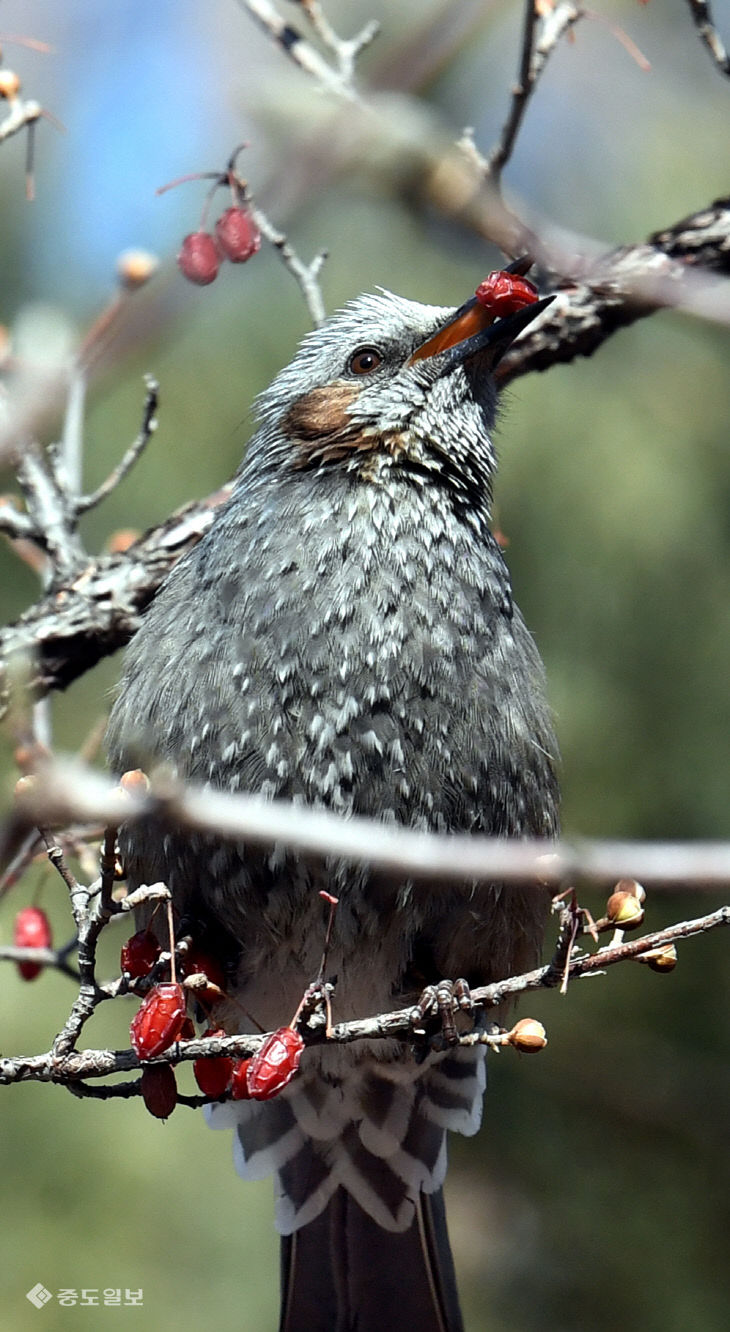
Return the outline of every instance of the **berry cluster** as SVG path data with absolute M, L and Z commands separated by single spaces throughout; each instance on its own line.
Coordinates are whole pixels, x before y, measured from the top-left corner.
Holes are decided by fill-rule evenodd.
M 227 260 L 233 263 L 244 263 L 259 251 L 261 240 L 261 234 L 249 210 L 243 205 L 234 205 L 226 209 L 216 223 L 213 234 L 202 229 L 187 235 L 183 240 L 177 260 L 180 270 L 189 281 L 202 286 L 210 284 L 217 276 L 221 261 Z
M 150 990 L 132 1021 L 130 1029 L 131 1044 L 141 1060 L 151 1060 L 168 1050 L 177 1040 L 194 1038 L 195 1031 L 187 1012 L 187 997 L 190 992 L 208 1009 L 225 998 L 223 972 L 215 959 L 192 947 L 187 953 L 184 966 L 186 984 L 174 981 L 156 983 Z M 218 1098 L 229 1092 L 233 1099 L 269 1099 L 279 1093 L 297 1073 L 304 1042 L 293 1026 L 284 1026 L 269 1036 L 255 1056 L 235 1060 L 227 1056 L 202 1057 L 194 1062 L 193 1071 L 198 1086 L 205 1095 Z M 169 1064 L 148 1066 L 143 1069 L 141 1088 L 146 1107 L 157 1118 L 167 1118 L 178 1100 L 174 1071 Z M 124 944 L 121 951 L 121 969 L 131 980 L 149 976 L 162 954 L 159 942 L 149 930 L 141 930 Z M 225 1029 L 212 1024 L 203 1032 L 203 1039 L 220 1039 L 226 1036 Z

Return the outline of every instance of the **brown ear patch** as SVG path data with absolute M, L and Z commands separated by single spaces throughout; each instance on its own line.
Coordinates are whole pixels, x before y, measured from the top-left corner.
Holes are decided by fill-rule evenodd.
M 287 435 L 294 440 L 302 442 L 323 441 L 351 434 L 357 429 L 347 411 L 358 396 L 357 388 L 351 384 L 336 384 L 317 387 L 297 400 L 283 419 L 282 425 Z
M 296 451 L 293 461 L 294 467 L 303 468 L 320 461 L 329 461 L 344 457 L 352 451 L 371 450 L 377 447 L 377 437 L 365 431 L 362 425 L 353 420 L 348 410 L 359 394 L 357 386 L 343 383 L 314 388 L 295 402 L 281 422 L 283 429 Z

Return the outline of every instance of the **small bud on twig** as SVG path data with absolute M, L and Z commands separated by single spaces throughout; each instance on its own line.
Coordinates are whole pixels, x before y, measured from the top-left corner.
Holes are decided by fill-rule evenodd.
M 139 289 L 149 281 L 159 267 L 157 257 L 149 252 L 139 249 L 131 249 L 123 252 L 119 255 L 117 262 L 117 273 L 120 284 L 125 290 L 131 291 Z
M 677 951 L 674 944 L 668 944 L 658 948 L 652 949 L 638 956 L 636 960 L 647 965 L 653 970 L 659 972 L 669 972 L 675 969 L 678 959 Z
M 507 1035 L 506 1042 L 514 1048 L 524 1053 L 534 1053 L 539 1051 L 547 1045 L 547 1035 L 544 1027 L 538 1020 L 530 1018 L 524 1018 L 519 1020 Z

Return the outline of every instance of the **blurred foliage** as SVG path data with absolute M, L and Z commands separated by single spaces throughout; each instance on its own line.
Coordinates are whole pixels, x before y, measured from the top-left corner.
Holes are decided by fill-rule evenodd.
M 226 0 L 203 7 L 119 2 L 113 23 L 87 4 L 7 0 L 2 24 L 53 41 L 56 57 L 12 56 L 27 83 L 68 125 L 63 139 L 41 126 L 37 201 L 30 212 L 22 200 L 22 150 L 14 141 L 0 151 L 0 319 L 9 325 L 29 298 L 60 306 L 82 327 L 110 294 L 116 249 L 155 237 L 164 259 L 161 275 L 143 295 L 134 341 L 108 363 L 89 396 L 87 480 L 97 483 L 137 431 L 146 369 L 161 379 L 160 433 L 133 474 L 83 528 L 93 551 L 118 527 L 145 527 L 228 477 L 246 446 L 253 396 L 289 358 L 308 321 L 297 289 L 270 252 L 202 292 L 184 285 L 171 262 L 181 234 L 196 228 L 202 187 L 189 186 L 155 202 L 153 188 L 182 172 L 221 164 L 239 138 L 253 141 L 246 167 L 254 187 L 262 180 L 301 254 L 330 249 L 323 282 L 329 308 L 378 282 L 418 299 L 459 304 L 499 256 L 415 203 L 403 183 L 371 171 L 331 178 L 286 202 L 306 128 L 304 82 Z M 516 382 L 503 406 L 498 510 L 517 595 L 546 660 L 563 754 L 564 821 L 567 831 L 609 836 L 728 837 L 730 510 L 728 331 L 664 313 L 618 335 L 591 360 Z M 545 1020 L 551 1043 L 541 1059 L 495 1058 L 480 1138 L 453 1144 L 448 1201 L 469 1329 L 478 1332 L 644 1329 L 726 1328 L 730 1284 L 723 1246 L 728 1227 L 727 1117 L 730 1103 L 727 940 L 719 934 L 685 944 L 670 979 L 630 966 L 521 1006 Z M 270 1184 L 240 1186 L 232 1177 L 228 1136 L 209 1134 L 195 1115 L 179 1110 L 163 1128 L 135 1102 L 79 1102 L 58 1089 L 33 1085 L 4 1090 L 0 1166 L 5 1192 L 3 1309 L 17 1329 L 103 1327 L 123 1315 L 49 1305 L 39 1314 L 23 1297 L 31 1285 L 144 1288 L 144 1309 L 124 1311 L 124 1322 L 165 1329 L 202 1322 L 254 1331 L 274 1325 L 277 1281 Z M 642 73 L 603 25 L 586 21 L 555 55 L 529 113 L 506 183 L 534 209 L 614 245 L 633 240 L 702 206 L 726 188 L 728 91 L 698 44 L 683 7 L 625 3 L 600 5 L 605 17 L 624 23 L 652 61 L 652 73 Z M 502 121 L 514 72 L 521 5 L 484 3 L 466 37 L 422 73 L 416 91 L 457 131 L 468 121 L 487 150 Z M 6 966 L 0 990 L 3 1053 L 44 1050 L 72 996 L 68 981 L 45 975 L 28 987 Z M 364 66 L 408 70 L 398 54 L 421 26 L 458 8 L 442 3 L 385 4 L 329 5 L 344 31 L 375 12 L 385 25 Z M 119 662 L 107 662 L 53 703 L 58 748 L 75 750 L 107 704 Z M 21 884 L 0 912 L 0 938 L 8 940 L 16 907 L 40 892 L 61 938 L 70 927 L 60 886 L 44 868 Z M 0 569 L 3 618 L 15 616 L 36 595 L 33 575 L 3 548 Z M 712 907 L 719 897 L 652 895 L 646 917 L 649 929 Z M 103 1008 L 87 1035 L 91 1044 L 125 1046 L 131 1004 Z M 130 82 L 129 61 L 149 63 L 141 110 Z M 120 933 L 107 939 L 105 973 L 116 971 Z M 185 86 L 186 122 L 168 90 Z

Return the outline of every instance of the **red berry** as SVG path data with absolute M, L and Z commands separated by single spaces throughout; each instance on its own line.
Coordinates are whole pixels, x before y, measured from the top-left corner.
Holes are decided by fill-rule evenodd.
M 537 301 L 539 293 L 537 287 L 527 278 L 499 270 L 490 273 L 477 289 L 475 294 L 478 302 L 493 312 L 496 318 L 512 314 Z
M 248 1071 L 252 1062 L 252 1056 L 234 1061 L 231 1083 L 232 1098 L 235 1100 L 242 1099 L 251 1099 L 251 1093 L 248 1087 Z
M 285 1025 L 269 1036 L 260 1049 L 252 1058 L 247 1073 L 247 1086 L 251 1098 L 259 1100 L 269 1099 L 278 1094 L 291 1080 L 297 1072 L 304 1044 L 300 1035 L 291 1027 Z
M 141 930 L 131 937 L 121 948 L 120 962 L 122 971 L 132 978 L 138 978 L 148 975 L 154 966 L 161 952 L 157 938 L 147 929 Z
M 202 1058 L 195 1061 L 193 1065 L 193 1071 L 195 1079 L 201 1091 L 207 1096 L 216 1097 L 222 1096 L 228 1088 L 233 1072 L 233 1061 L 230 1057 L 221 1056 L 210 1058 Z M 203 1039 L 224 1037 L 227 1033 L 221 1028 L 210 1028 L 203 1033 Z
M 177 1102 L 177 1089 L 174 1071 L 169 1064 L 148 1065 L 143 1069 L 141 1077 L 141 1090 L 145 1105 L 150 1114 L 160 1119 L 167 1119 L 174 1109 Z
M 215 239 L 221 253 L 230 261 L 236 263 L 245 262 L 259 250 L 261 242 L 261 234 L 247 209 L 233 206 L 227 209 L 217 221 L 215 227 Z
M 201 231 L 187 235 L 183 241 L 177 259 L 178 266 L 188 280 L 198 285 L 207 285 L 215 280 L 220 266 L 220 257 L 213 237 L 208 233 Z
M 150 1059 L 169 1048 L 181 1034 L 186 1018 L 186 995 L 180 983 L 164 983 L 155 986 L 149 993 L 133 1019 L 130 1027 L 131 1043 L 140 1059 Z
M 20 911 L 16 917 L 14 925 L 14 944 L 18 947 L 45 949 L 51 947 L 52 937 L 49 921 L 44 911 L 38 907 L 28 906 Z M 26 980 L 31 980 L 37 977 L 43 968 L 42 964 L 29 961 L 17 963 L 20 975 Z

